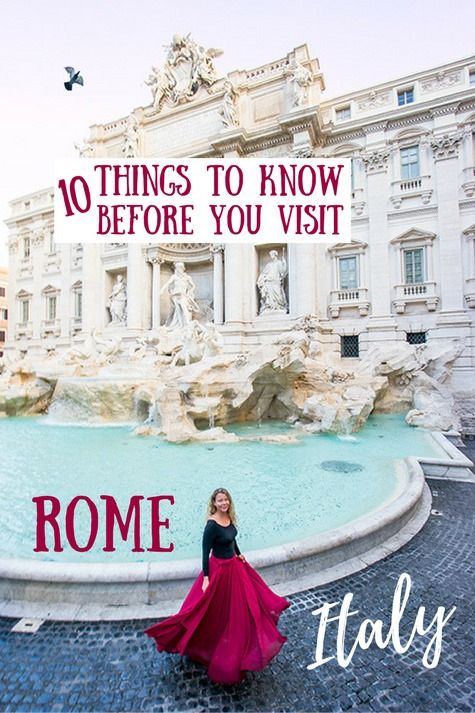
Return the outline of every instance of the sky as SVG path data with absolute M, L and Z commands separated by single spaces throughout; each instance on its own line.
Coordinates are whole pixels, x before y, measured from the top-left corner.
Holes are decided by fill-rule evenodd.
M 235 69 L 250 69 L 285 56 L 292 48 L 307 43 L 311 56 L 318 58 L 326 81 L 326 99 L 475 54 L 475 3 L 471 0 L 459 0 L 451 5 L 430 0 L 400 0 L 396 3 L 371 0 L 293 0 L 237 0 L 233 2 L 222 0 L 80 0 L 0 0 L 0 100 L 1 155 L 0 174 L 0 265 L 7 264 L 5 219 L 9 216 L 8 200 L 53 185 L 54 159 L 77 156 L 73 144 L 87 138 L 89 125 L 108 122 L 127 115 L 136 107 L 149 105 L 152 94 L 144 82 L 152 65 L 164 64 L 164 48 L 175 34 L 191 34 L 200 45 L 221 48 L 225 53 L 215 61 L 220 76 Z M 66 64 L 81 70 L 86 84 L 69 92 L 64 89 Z

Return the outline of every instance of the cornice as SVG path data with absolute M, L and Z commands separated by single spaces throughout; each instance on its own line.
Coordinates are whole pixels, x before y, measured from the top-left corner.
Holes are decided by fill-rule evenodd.
M 457 113 L 460 113 L 464 111 L 468 111 L 475 110 L 475 99 L 471 100 L 465 101 L 460 102 L 457 108 Z
M 339 133 L 327 133 L 326 131 L 322 134 L 323 142 L 324 140 L 323 146 L 332 145 L 340 143 L 344 141 L 350 141 L 354 139 L 360 138 L 364 138 L 366 134 L 365 135 L 364 127 L 359 127 L 352 130 Z
M 435 107 L 429 110 L 432 117 L 443 116 L 451 113 L 455 114 L 461 102 L 457 101 L 458 102 L 453 102 L 449 104 L 445 104 L 441 106 Z
M 419 113 L 406 117 L 402 117 L 398 119 L 389 120 L 387 126 L 388 130 L 398 128 L 405 126 L 409 126 L 420 123 L 426 121 L 430 121 L 433 117 L 430 111 L 425 110 Z

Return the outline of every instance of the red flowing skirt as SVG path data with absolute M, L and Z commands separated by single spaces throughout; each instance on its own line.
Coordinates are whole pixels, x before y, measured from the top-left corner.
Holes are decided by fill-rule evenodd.
M 276 629 L 280 613 L 290 605 L 288 601 L 272 592 L 263 580 L 251 566 L 236 557 L 221 560 L 211 555 L 209 587 L 202 593 L 203 572 L 194 582 L 178 613 L 148 628 L 145 633 L 156 640 L 157 650 L 184 655 L 208 667 L 208 675 L 213 681 L 224 684 L 235 684 L 242 680 L 245 671 L 261 671 L 279 651 L 287 639 Z

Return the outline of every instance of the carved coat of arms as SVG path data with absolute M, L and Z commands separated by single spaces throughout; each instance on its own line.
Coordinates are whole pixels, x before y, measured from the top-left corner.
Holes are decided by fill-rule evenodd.
M 222 54 L 222 50 L 200 46 L 188 35 L 174 35 L 171 44 L 166 47 L 167 53 L 165 64 L 163 68 L 154 67 L 145 83 L 150 86 L 153 96 L 153 106 L 156 111 L 160 110 L 165 102 L 175 105 L 189 101 L 193 98 L 201 86 L 209 87 L 216 81 L 217 75 L 213 62 L 214 58 Z

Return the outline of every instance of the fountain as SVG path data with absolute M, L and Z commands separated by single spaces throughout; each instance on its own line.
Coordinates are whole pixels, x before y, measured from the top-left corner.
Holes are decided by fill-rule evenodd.
M 315 318 L 308 317 L 295 324 L 292 330 L 245 354 L 224 355 L 221 335 L 213 324 L 199 322 L 189 276 L 179 267 L 164 287 L 174 293 L 168 323 L 126 347 L 119 338 L 105 339 L 95 331 L 88 335 L 83 346 L 33 361 L 23 354 L 5 359 L 0 377 L 0 413 L 21 418 L 0 420 L 0 447 L 16 461 L 4 464 L 4 473 L 16 475 L 8 497 L 3 499 L 6 538 L 0 561 L 0 611 L 14 616 L 54 609 L 57 617 L 155 616 L 173 608 L 197 572 L 202 507 L 214 486 L 227 485 L 237 500 L 243 525 L 241 544 L 270 583 L 286 593 L 333 578 L 335 565 L 353 571 L 399 547 L 419 530 L 430 512 L 430 497 L 422 472 L 444 468 L 458 478 L 466 478 L 468 461 L 442 437 L 406 426 L 403 416 L 378 415 L 408 411 L 405 422 L 438 430 L 456 430 L 459 425 L 451 395 L 443 383 L 463 345 L 457 341 L 416 347 L 405 343 L 372 349 L 354 369 L 345 368 L 333 355 L 321 352 L 315 342 Z M 96 504 L 102 495 L 113 495 L 122 509 L 132 496 L 152 497 L 161 492 L 173 496 L 176 504 L 167 514 L 175 550 L 159 558 L 121 548 L 106 556 L 99 547 L 89 553 L 52 553 L 32 560 L 34 532 L 30 499 L 48 493 L 67 503 L 79 493 Z M 266 502 L 265 524 L 274 523 L 270 539 L 259 527 L 254 504 Z M 78 540 L 87 541 L 87 532 L 78 528 Z M 16 442 L 15 450 L 1 445 Z

